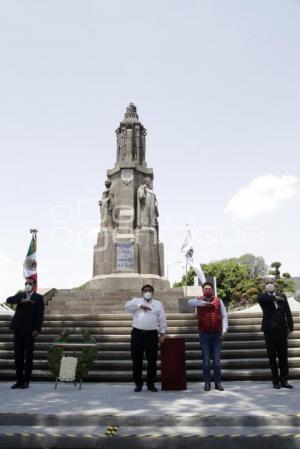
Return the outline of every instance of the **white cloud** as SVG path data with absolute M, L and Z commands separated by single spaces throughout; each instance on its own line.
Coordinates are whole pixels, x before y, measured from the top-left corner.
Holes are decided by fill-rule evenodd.
M 274 211 L 285 201 L 295 198 L 298 193 L 298 184 L 299 180 L 293 175 L 279 175 L 267 174 L 265 175 L 256 177 L 245 187 L 241 188 L 230 200 L 225 210 L 227 212 L 231 213 L 234 218 L 241 219 L 246 219 L 253 218 L 260 215 Z

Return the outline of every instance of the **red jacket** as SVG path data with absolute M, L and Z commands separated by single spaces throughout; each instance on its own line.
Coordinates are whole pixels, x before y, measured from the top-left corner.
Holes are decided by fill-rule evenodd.
M 211 307 L 205 306 L 197 307 L 197 312 L 198 326 L 199 332 L 222 332 L 222 321 L 221 306 L 220 299 L 215 296 L 211 303 L 215 307 Z M 201 299 L 203 298 L 198 298 Z

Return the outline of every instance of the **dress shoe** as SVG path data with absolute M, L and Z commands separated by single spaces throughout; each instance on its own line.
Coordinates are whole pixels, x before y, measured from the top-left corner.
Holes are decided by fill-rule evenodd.
M 276 389 L 280 389 L 280 385 L 279 381 L 275 381 L 274 383 L 273 381 L 273 388 Z
M 14 389 L 21 388 L 21 387 L 23 384 L 23 382 L 18 381 L 10 387 L 12 388 L 10 389 Z
M 224 391 L 224 388 L 221 383 L 215 383 L 215 389 L 220 391 Z
M 289 389 L 293 389 L 293 385 L 292 385 L 289 383 L 288 382 L 285 378 L 284 380 L 281 380 L 280 383 L 281 383 L 281 387 Z
M 148 385 L 147 388 L 147 390 L 152 392 L 156 392 L 159 390 L 153 385 Z
M 142 386 L 141 385 L 137 385 L 134 390 L 134 392 L 141 392 L 142 390 Z
M 29 382 L 28 381 L 24 381 L 22 385 L 19 387 L 22 389 L 27 389 L 29 386 Z
M 210 391 L 211 390 L 211 386 L 210 382 L 205 382 L 204 391 Z

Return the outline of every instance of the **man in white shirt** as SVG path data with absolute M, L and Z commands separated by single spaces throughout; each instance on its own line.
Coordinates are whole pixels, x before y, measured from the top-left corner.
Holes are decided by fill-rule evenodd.
M 205 385 L 203 390 L 208 391 L 211 389 L 210 376 L 210 360 L 213 359 L 214 365 L 214 373 L 215 389 L 223 391 L 224 389 L 221 383 L 221 365 L 220 361 L 222 340 L 227 332 L 228 326 L 228 317 L 226 309 L 222 300 L 214 296 L 212 283 L 207 282 L 202 285 L 203 291 L 203 297 L 190 299 L 187 304 L 197 307 L 197 314 L 199 337 L 202 352 L 203 374 Z
M 136 386 L 134 391 L 138 392 L 142 391 L 143 384 L 142 373 L 144 351 L 148 362 L 146 382 L 148 391 L 154 392 L 158 391 L 154 384 L 156 380 L 157 363 L 158 343 L 163 344 L 165 338 L 166 324 L 166 318 L 163 306 L 160 301 L 153 299 L 154 289 L 151 285 L 144 285 L 142 289 L 143 298 L 133 298 L 125 304 L 124 309 L 128 312 L 132 313 L 133 319 L 131 335 L 131 354 L 133 365 L 133 379 Z

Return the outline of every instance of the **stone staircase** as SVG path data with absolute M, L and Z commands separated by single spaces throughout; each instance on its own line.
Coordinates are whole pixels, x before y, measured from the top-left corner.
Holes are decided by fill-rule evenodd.
M 129 347 L 131 324 L 131 316 L 120 312 L 124 300 L 118 299 L 118 308 L 110 307 L 110 314 L 96 313 L 80 314 L 77 309 L 71 314 L 66 304 L 65 314 L 55 315 L 55 297 L 52 303 L 46 307 L 46 313 L 43 330 L 36 343 L 33 379 L 38 380 L 51 380 L 54 376 L 48 371 L 47 356 L 47 351 L 52 341 L 65 329 L 71 330 L 73 341 L 80 341 L 80 329 L 88 329 L 96 339 L 99 346 L 97 359 L 86 380 L 94 381 L 131 381 L 131 364 Z M 260 331 L 261 315 L 236 312 L 229 315 L 229 330 L 223 345 L 222 356 L 223 380 L 250 380 L 269 379 L 270 375 L 263 337 Z M 202 364 L 195 318 L 193 311 L 189 313 L 167 312 L 168 336 L 182 336 L 186 338 L 187 381 L 198 381 L 202 378 L 201 371 Z M 14 380 L 13 344 L 12 336 L 8 329 L 10 317 L 6 316 L 0 316 L 0 380 Z M 295 330 L 291 335 L 289 343 L 290 348 L 289 352 L 290 378 L 300 378 L 300 318 L 298 313 L 294 316 L 295 324 Z
M 96 314 L 119 313 L 123 308 L 123 304 L 133 297 L 139 297 L 142 295 L 135 290 L 121 290 L 114 292 L 107 293 L 97 289 L 60 289 L 55 291 L 50 299 L 47 299 L 47 315 L 78 314 L 94 313 Z M 178 312 L 179 297 L 182 299 L 183 293 L 183 288 L 174 288 L 163 290 L 156 290 L 155 295 L 162 303 L 167 312 Z

